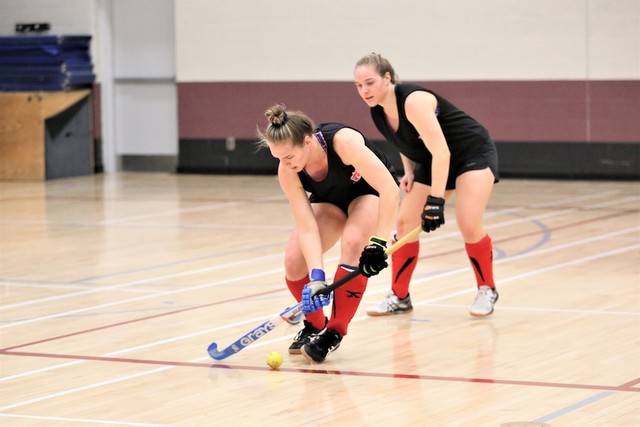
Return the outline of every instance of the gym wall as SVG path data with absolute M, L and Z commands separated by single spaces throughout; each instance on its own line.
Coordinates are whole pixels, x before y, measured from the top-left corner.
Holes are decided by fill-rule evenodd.
M 485 124 L 498 144 L 502 177 L 534 177 L 633 179 L 640 178 L 640 3 L 636 0 L 535 0 L 515 1 L 433 0 L 429 2 L 361 0 L 305 0 L 222 2 L 194 0 L 176 2 L 176 57 L 179 127 L 179 172 L 234 173 L 274 173 L 276 164 L 266 151 L 255 152 L 256 126 L 265 126 L 264 109 L 275 103 L 285 103 L 289 108 L 303 110 L 317 122 L 338 120 L 356 127 L 377 143 L 384 145 L 371 122 L 367 108 L 352 83 L 353 64 L 366 53 L 376 51 L 390 59 L 402 81 L 422 84 L 436 91 Z
M 275 173 L 276 163 L 265 150 L 255 153 L 256 127 L 265 125 L 264 110 L 277 101 L 306 112 L 316 121 L 341 121 L 357 127 L 376 143 L 388 148 L 371 123 L 367 106 L 360 100 L 352 81 L 353 64 L 363 55 L 376 50 L 391 60 L 402 81 L 420 83 L 442 94 L 487 126 L 499 148 L 501 176 L 618 179 L 640 179 L 640 2 L 636 0 L 400 0 L 390 1 L 368 0 L 246 0 L 239 2 L 200 0 L 174 0 L 175 29 L 175 68 L 177 83 L 177 139 L 173 146 L 145 140 L 130 146 L 120 138 L 105 150 L 119 156 L 136 152 L 141 160 L 178 153 L 174 163 L 179 172 L 230 173 Z M 17 21 L 49 21 L 57 33 L 90 33 L 94 36 L 92 49 L 99 83 L 103 61 L 99 28 L 104 19 L 100 15 L 111 0 L 1 0 L 0 5 L 0 35 L 12 34 Z M 152 9 L 140 19 L 163 34 L 150 40 L 130 39 L 131 45 L 152 44 L 155 50 L 168 31 Z M 96 157 L 100 162 L 102 130 L 100 84 L 94 90 Z M 114 22 L 115 31 L 127 23 Z M 144 142 L 144 150 L 135 150 Z

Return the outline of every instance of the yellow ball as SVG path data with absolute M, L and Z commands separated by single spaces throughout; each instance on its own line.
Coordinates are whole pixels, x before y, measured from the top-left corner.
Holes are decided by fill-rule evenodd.
M 283 358 L 281 354 L 277 351 L 272 351 L 274 352 L 269 353 L 266 360 L 267 361 L 267 365 L 273 370 L 278 369 L 281 365 L 283 361 Z

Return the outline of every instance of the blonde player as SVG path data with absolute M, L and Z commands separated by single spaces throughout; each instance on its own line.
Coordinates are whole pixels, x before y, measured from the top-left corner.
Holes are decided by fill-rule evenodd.
M 281 105 L 274 105 L 265 112 L 268 122 L 266 129 L 258 134 L 262 142 L 279 161 L 278 178 L 295 217 L 295 226 L 285 253 L 285 280 L 290 291 L 297 301 L 302 301 L 305 308 L 304 328 L 298 333 L 289 349 L 290 354 L 302 353 L 308 360 L 323 362 L 328 354 L 338 348 L 359 305 L 366 288 L 368 277 L 378 274 L 387 264 L 385 250 L 396 218 L 400 197 L 398 183 L 384 154 L 372 148 L 359 131 L 341 123 L 323 123 L 316 127 L 311 119 L 302 112 L 288 111 Z M 314 294 L 327 284 L 322 255 L 341 240 L 341 255 L 334 282 L 359 267 L 362 273 L 334 291 L 333 303 L 330 319 L 325 317 L 322 307 L 330 303 L 331 298 Z

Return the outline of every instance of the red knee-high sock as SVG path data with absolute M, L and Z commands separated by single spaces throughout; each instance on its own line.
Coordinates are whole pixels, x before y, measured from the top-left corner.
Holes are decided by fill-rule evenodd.
M 300 302 L 302 298 L 302 290 L 305 284 L 309 283 L 308 275 L 302 278 L 297 280 L 291 280 L 286 277 L 285 276 L 285 280 L 289 289 L 291 293 L 298 302 Z M 321 310 L 316 311 L 316 312 L 305 315 L 305 319 L 311 323 L 314 327 L 318 329 L 322 329 L 325 327 L 326 319 L 323 311 Z
M 493 252 L 492 241 L 488 233 L 483 239 L 475 243 L 465 243 L 465 247 L 472 266 L 476 277 L 478 288 L 482 285 L 487 285 L 493 288 L 495 287 L 493 275 Z
M 418 260 L 419 249 L 420 245 L 418 241 L 408 243 L 403 246 L 392 254 L 392 289 L 395 295 L 401 299 L 405 298 L 409 293 L 409 286 L 412 275 L 416 267 Z M 394 244 L 396 239 L 394 237 Z
M 354 316 L 362 299 L 364 293 L 367 286 L 368 278 L 359 275 L 334 291 L 332 315 L 326 328 L 336 330 L 343 338 L 347 333 L 348 325 Z M 352 267 L 340 265 L 337 270 L 335 275 L 334 282 L 349 274 L 356 267 Z

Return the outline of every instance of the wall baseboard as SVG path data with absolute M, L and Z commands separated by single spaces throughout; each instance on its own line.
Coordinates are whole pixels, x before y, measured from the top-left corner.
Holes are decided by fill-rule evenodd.
M 173 155 L 123 155 L 120 160 L 121 162 L 121 170 L 129 172 L 160 172 L 175 173 L 177 168 L 177 156 Z
M 178 160 L 178 155 L 121 155 L 118 159 L 119 170 L 127 172 L 158 172 L 175 173 L 177 168 Z M 97 174 L 104 172 L 104 166 L 102 156 L 103 141 L 99 138 L 94 138 L 93 142 L 94 162 L 93 172 Z
M 203 140 L 180 140 L 177 173 L 204 173 L 227 174 L 277 174 L 278 160 L 272 157 L 268 149 L 259 149 L 255 140 L 234 140 L 232 144 L 223 139 L 207 139 Z
M 569 179 L 633 180 L 640 180 L 640 144 L 626 143 L 526 142 L 497 142 L 500 175 L 506 177 L 529 178 Z
M 563 179 L 636 180 L 640 180 L 640 144 L 624 143 L 508 142 L 496 142 L 499 156 L 499 169 L 501 178 Z M 235 140 L 231 150 L 224 139 L 180 140 L 177 173 L 229 174 L 276 174 L 278 161 L 265 149 L 257 150 L 255 141 L 243 140 Z M 371 142 L 385 152 L 398 171 L 403 171 L 399 155 L 383 141 Z

